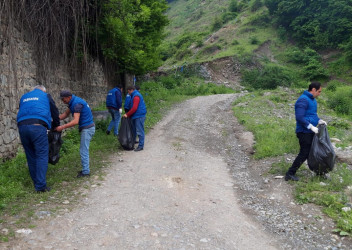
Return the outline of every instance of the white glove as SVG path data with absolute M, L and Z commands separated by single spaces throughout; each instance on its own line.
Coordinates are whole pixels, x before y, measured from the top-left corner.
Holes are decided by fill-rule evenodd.
M 122 108 L 120 108 L 119 111 L 120 114 L 122 114 Z
M 319 125 L 322 125 L 323 124 L 327 126 L 327 123 L 323 120 L 320 119 L 318 122 Z
M 317 134 L 319 131 L 319 129 L 317 127 L 313 126 L 311 126 L 310 130 L 314 131 L 313 132 Z
M 313 131 L 314 133 L 318 133 L 319 131 L 319 129 L 311 124 L 310 123 L 307 127 L 307 129 L 309 129 Z

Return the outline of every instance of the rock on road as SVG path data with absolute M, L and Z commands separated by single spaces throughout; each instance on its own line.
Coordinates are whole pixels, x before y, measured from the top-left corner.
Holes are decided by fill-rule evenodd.
M 194 98 L 178 105 L 146 135 L 145 149 L 139 152 L 127 151 L 120 156 L 114 154 L 106 176 L 99 186 L 91 190 L 78 206 L 71 211 L 57 217 L 40 222 L 30 235 L 23 236 L 12 245 L 12 249 L 178 249 L 276 249 L 279 243 L 269 234 L 265 232 L 263 226 L 241 210 L 230 169 L 219 152 L 227 150 L 231 146 L 225 144 L 223 139 L 229 132 L 226 117 L 232 116 L 231 103 L 237 98 L 236 93 Z M 244 153 L 239 150 L 232 153 L 237 164 L 246 165 Z

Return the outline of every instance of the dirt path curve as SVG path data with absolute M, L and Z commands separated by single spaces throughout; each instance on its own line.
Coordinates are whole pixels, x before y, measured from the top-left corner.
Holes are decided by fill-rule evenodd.
M 147 135 L 145 149 L 140 152 L 124 152 L 121 156 L 115 155 L 106 177 L 100 186 L 93 188 L 81 204 L 72 211 L 58 217 L 43 222 L 30 234 L 19 239 L 13 249 L 182 249 L 276 249 L 277 243 L 271 236 L 265 233 L 263 227 L 242 211 L 234 187 L 234 180 L 228 165 L 219 152 L 237 146 L 237 141 L 232 141 L 232 145 L 225 145 L 223 139 L 229 132 L 226 117 L 232 116 L 231 105 L 237 95 L 229 94 L 195 98 L 178 105 Z M 232 156 L 236 160 L 236 164 L 245 167 L 247 163 L 246 156 L 238 149 Z

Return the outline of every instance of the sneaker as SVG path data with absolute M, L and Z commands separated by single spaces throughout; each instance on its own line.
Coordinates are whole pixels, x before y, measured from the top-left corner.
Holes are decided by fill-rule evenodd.
M 106 133 L 108 136 L 110 133 L 110 131 L 107 130 Z
M 48 192 L 52 189 L 49 187 L 45 187 L 44 189 L 38 190 L 35 192 L 40 193 Z
M 88 177 L 91 175 L 89 174 L 83 174 L 82 171 L 79 171 L 77 176 L 75 177 L 78 178 L 84 177 Z
M 285 177 L 285 181 L 289 181 L 290 180 L 295 181 L 299 181 L 299 178 L 297 176 L 290 174 L 286 174 Z
M 136 152 L 143 150 L 144 149 L 140 147 L 136 147 L 138 148 L 134 149 L 135 153 Z

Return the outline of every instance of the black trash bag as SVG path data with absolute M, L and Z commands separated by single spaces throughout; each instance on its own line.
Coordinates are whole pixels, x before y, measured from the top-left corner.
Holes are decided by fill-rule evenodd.
M 50 130 L 48 134 L 49 146 L 49 159 L 48 161 L 49 163 L 54 165 L 59 161 L 60 155 L 59 155 L 61 147 L 63 142 L 61 138 L 61 132 L 53 131 Z
M 309 168 L 317 174 L 322 175 L 329 172 L 333 170 L 335 162 L 336 155 L 334 151 L 333 147 L 331 143 L 326 125 L 322 124 L 323 125 L 318 125 L 319 133 L 314 135 L 308 159 L 308 164 Z
M 122 117 L 121 122 L 121 124 L 118 135 L 118 139 L 122 147 L 126 150 L 132 150 L 134 147 L 134 141 L 132 129 L 132 120 L 129 118 Z

